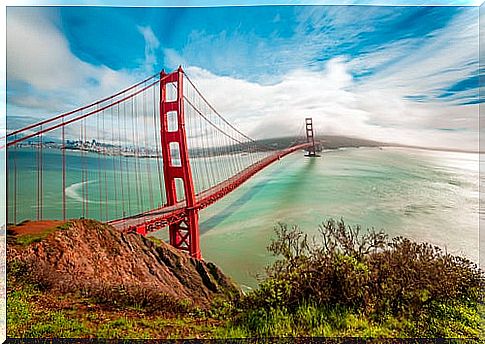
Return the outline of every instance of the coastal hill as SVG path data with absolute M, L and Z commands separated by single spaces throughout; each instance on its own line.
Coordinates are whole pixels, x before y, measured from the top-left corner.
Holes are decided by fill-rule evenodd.
M 257 288 L 244 295 L 214 264 L 192 259 L 162 242 L 136 234 L 122 234 L 109 226 L 93 220 L 27 222 L 7 229 L 7 298 L 8 302 L 7 331 L 8 337 L 39 338 L 172 338 L 308 337 L 336 337 L 391 338 L 401 337 L 470 338 L 477 342 L 483 342 L 483 273 L 476 264 L 463 258 L 453 256 L 427 243 L 416 243 L 401 237 L 389 239 L 384 232 L 367 231 L 364 236 L 360 226 L 348 226 L 342 221 L 327 220 L 320 228 L 318 237 L 308 237 L 296 227 L 290 228 L 283 224 L 275 228 L 275 236 L 267 249 L 278 258 L 266 271 L 266 275 Z
M 335 149 L 345 147 L 377 147 L 388 146 L 389 144 L 381 142 L 370 140 L 358 138 L 342 136 L 323 135 L 316 138 L 321 141 L 322 145 L 325 149 Z
M 357 137 L 334 135 L 320 135 L 315 136 L 315 140 L 320 143 L 322 149 L 352 148 L 369 147 L 393 147 L 417 149 L 423 150 L 455 152 L 476 153 L 479 151 L 446 147 L 428 147 L 416 145 L 403 144 L 394 142 L 381 142 Z M 278 148 L 291 146 L 294 142 L 292 138 L 285 137 L 287 138 L 276 138 L 257 141 L 263 144 L 270 147 Z
M 234 295 L 240 292 L 229 278 L 224 275 L 219 268 L 210 262 L 198 261 L 179 251 L 164 242 L 134 234 L 127 234 L 119 232 L 112 227 L 93 220 L 74 220 L 66 223 L 57 222 L 50 228 L 38 229 L 33 221 L 8 229 L 7 263 L 11 266 L 23 269 L 22 274 L 45 289 L 65 293 L 83 293 L 83 295 L 105 298 L 131 298 L 154 303 L 149 298 L 157 298 L 161 303 L 170 304 L 182 302 L 203 308 L 207 307 L 215 297 Z
M 386 143 L 354 137 L 334 135 L 319 135 L 315 137 L 316 141 L 321 143 L 323 149 L 334 149 L 346 147 L 380 147 L 387 146 L 391 145 Z M 286 137 L 282 138 L 276 138 L 260 140 L 258 142 L 263 145 L 270 147 L 278 148 L 291 146 L 294 143 L 293 138 Z

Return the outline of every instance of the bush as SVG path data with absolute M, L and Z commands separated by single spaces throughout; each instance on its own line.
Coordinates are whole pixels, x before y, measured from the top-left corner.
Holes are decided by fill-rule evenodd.
M 297 227 L 288 228 L 284 223 L 275 228 L 276 237 L 267 249 L 280 259 L 267 268 L 267 276 L 258 289 L 242 298 L 239 305 L 245 312 L 240 318 L 241 323 L 257 318 L 260 323 L 262 318 L 284 318 L 283 314 L 295 314 L 302 311 L 301 305 L 312 305 L 316 309 L 344 309 L 358 317 L 363 316 L 374 324 L 382 324 L 391 319 L 400 319 L 404 322 L 410 321 L 410 325 L 400 330 L 410 335 L 455 336 L 478 336 L 480 323 L 478 308 L 483 299 L 481 291 L 485 280 L 483 272 L 472 261 L 445 253 L 438 247 L 425 243 L 417 243 L 401 237 L 390 240 L 383 232 L 368 229 L 364 232 L 360 226 L 348 226 L 342 221 L 328 220 L 319 227 L 319 235 L 311 240 Z M 248 329 L 256 329 L 250 323 Z
M 114 286 L 106 285 L 102 283 L 94 284 L 82 290 L 83 296 L 91 298 L 97 303 L 120 307 L 133 307 L 140 311 L 160 313 L 177 314 L 185 314 L 193 310 L 193 305 L 189 302 L 184 300 L 178 301 L 172 296 L 159 292 L 154 286 L 145 286 L 140 284 L 130 285 L 118 285 Z

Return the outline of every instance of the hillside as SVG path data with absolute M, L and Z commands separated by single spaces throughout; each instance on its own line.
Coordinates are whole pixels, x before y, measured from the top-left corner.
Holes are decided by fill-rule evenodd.
M 143 291 L 145 298 L 147 293 L 156 294 L 174 302 L 182 301 L 200 307 L 207 307 L 214 298 L 240 293 L 237 288 L 214 264 L 202 261 L 198 261 L 160 241 L 153 241 L 137 234 L 124 234 L 107 225 L 91 220 L 75 220 L 64 224 L 55 226 L 33 234 L 28 231 L 29 223 L 9 230 L 9 244 L 7 250 L 7 261 L 9 265 L 23 266 L 25 276 L 49 290 L 76 293 L 82 291 L 85 295 L 98 296 L 109 296 L 113 294 L 125 294 L 133 298 Z M 33 222 L 30 227 L 36 228 Z
M 355 137 L 351 137 L 334 135 L 319 135 L 315 137 L 316 141 L 321 142 L 322 148 L 327 149 L 334 149 L 346 147 L 380 147 L 389 146 L 389 144 L 381 142 L 364 139 Z M 288 147 L 294 143 L 294 138 L 284 137 L 286 138 L 276 138 L 260 140 L 258 142 L 264 145 L 271 147 Z
M 379 147 L 388 145 L 388 144 L 376 141 L 352 137 L 338 136 L 326 135 L 321 136 L 316 137 L 321 143 L 324 149 L 335 149 L 345 147 Z
M 8 337 L 62 338 L 184 338 L 305 337 L 364 337 L 371 343 L 381 338 L 411 337 L 416 338 L 468 338 L 475 342 L 483 342 L 485 319 L 483 292 L 484 274 L 473 262 L 449 254 L 427 243 L 416 243 L 401 237 L 389 239 L 385 233 L 369 230 L 362 236 L 361 226 L 351 226 L 329 219 L 319 227 L 319 236 L 308 237 L 296 227 L 279 224 L 268 249 L 277 259 L 266 270 L 266 275 L 257 288 L 242 296 L 232 282 L 213 264 L 195 260 L 163 243 L 134 234 L 121 234 L 111 227 L 92 220 L 77 220 L 65 223 L 49 221 L 30 223 L 8 229 L 7 273 L 7 333 Z

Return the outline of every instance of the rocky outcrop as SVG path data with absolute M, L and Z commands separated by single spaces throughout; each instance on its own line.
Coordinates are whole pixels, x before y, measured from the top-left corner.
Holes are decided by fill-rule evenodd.
M 26 266 L 29 274 L 41 276 L 43 280 L 49 281 L 49 288 L 65 291 L 88 291 L 94 287 L 139 289 L 155 291 L 177 300 L 186 300 L 193 304 L 205 307 L 217 296 L 233 296 L 240 291 L 235 285 L 218 267 L 211 263 L 194 259 L 163 242 L 156 242 L 137 234 L 127 234 L 119 232 L 112 227 L 93 220 L 75 220 L 50 233 L 40 241 L 26 245 L 8 244 L 7 260 L 19 262 Z

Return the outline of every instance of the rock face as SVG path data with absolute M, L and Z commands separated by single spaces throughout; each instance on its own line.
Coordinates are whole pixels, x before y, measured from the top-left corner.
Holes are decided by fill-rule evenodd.
M 238 294 L 240 290 L 214 264 L 194 259 L 163 242 L 156 243 L 138 234 L 126 234 L 119 232 L 112 227 L 92 220 L 74 220 L 65 225 L 61 229 L 54 231 L 40 241 L 26 245 L 8 245 L 7 261 L 21 261 L 31 273 L 44 276 L 51 282 L 50 288 L 66 291 L 88 290 L 94 286 L 101 286 L 105 288 L 119 288 L 120 286 L 160 292 L 176 300 L 185 300 L 199 306 L 207 306 L 214 297 Z

